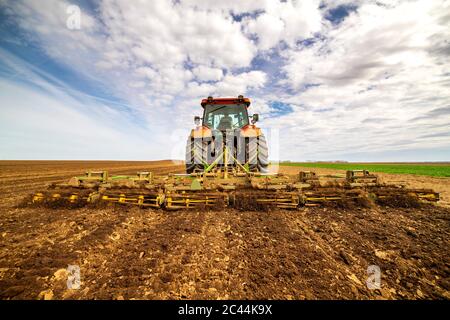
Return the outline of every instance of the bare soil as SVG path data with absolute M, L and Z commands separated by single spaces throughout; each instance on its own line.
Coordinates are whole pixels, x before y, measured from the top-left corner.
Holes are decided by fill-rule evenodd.
M 171 212 L 116 206 L 102 208 L 54 209 L 17 207 L 18 203 L 30 192 L 41 190 L 49 182 L 63 181 L 88 169 L 106 169 L 111 172 L 128 174 L 141 170 L 148 170 L 161 174 L 183 171 L 183 166 L 169 161 L 147 162 L 98 162 L 0 161 L 0 299 L 267 299 L 450 299 L 450 262 L 449 257 L 450 209 L 439 205 L 405 209 L 384 207 L 372 208 L 320 208 L 295 210 L 243 211 L 224 209 L 217 211 L 183 211 Z M 402 175 L 401 178 L 418 187 L 428 185 L 448 196 L 448 181 L 425 177 L 416 177 L 416 183 Z M 67 275 L 65 271 L 68 265 L 78 265 L 81 270 L 81 289 L 67 289 Z M 381 268 L 381 289 L 371 290 L 366 286 L 367 269 L 372 264 Z M 282 171 L 296 172 L 302 168 L 282 167 Z

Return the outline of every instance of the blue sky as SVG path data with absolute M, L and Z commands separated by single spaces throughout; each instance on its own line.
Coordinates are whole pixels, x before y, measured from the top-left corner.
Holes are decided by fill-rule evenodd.
M 193 125 L 193 115 L 201 115 L 200 100 L 207 96 L 236 96 L 242 93 L 252 99 L 251 113 L 260 113 L 260 124 L 269 140 L 272 159 L 374 161 L 450 161 L 450 40 L 449 1 L 289 1 L 267 0 L 243 2 L 235 0 L 219 1 L 194 0 L 168 1 L 63 1 L 57 0 L 19 1 L 0 0 L 0 159 L 128 159 L 143 160 L 183 158 L 185 141 Z M 80 17 L 74 15 L 73 5 L 79 7 Z M 69 22 L 79 21 L 79 28 L 72 28 Z

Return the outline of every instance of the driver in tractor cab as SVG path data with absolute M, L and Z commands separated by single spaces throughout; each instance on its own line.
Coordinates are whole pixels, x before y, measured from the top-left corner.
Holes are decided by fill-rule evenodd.
M 229 115 L 228 111 L 224 110 L 223 113 L 224 114 L 220 121 L 218 125 L 218 130 L 223 130 L 232 129 L 233 124 L 233 120 L 231 116 Z

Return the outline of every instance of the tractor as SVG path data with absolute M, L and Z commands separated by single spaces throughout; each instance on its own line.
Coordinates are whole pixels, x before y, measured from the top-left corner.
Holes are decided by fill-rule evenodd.
M 267 143 L 263 131 L 254 124 L 260 119 L 258 114 L 249 115 L 248 110 L 251 100 L 240 95 L 236 98 L 214 98 L 210 96 L 202 100 L 203 118 L 196 116 L 194 120 L 196 126 L 189 135 L 186 146 L 186 173 L 210 171 L 213 165 L 216 170 L 222 170 L 229 171 L 237 167 L 242 167 L 245 171 L 267 173 L 269 164 Z

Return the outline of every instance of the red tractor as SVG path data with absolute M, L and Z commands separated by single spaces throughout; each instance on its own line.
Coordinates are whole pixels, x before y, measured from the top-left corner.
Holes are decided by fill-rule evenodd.
M 268 157 L 268 149 L 266 140 L 260 128 L 254 126 L 258 119 L 258 114 L 248 115 L 248 109 L 251 101 L 241 95 L 236 98 L 217 98 L 209 97 L 201 102 L 203 109 L 203 117 L 194 117 L 196 128 L 192 130 L 187 142 L 186 151 L 186 172 L 189 174 L 197 172 L 210 172 L 214 166 L 214 171 L 241 171 L 267 173 L 269 164 Z

